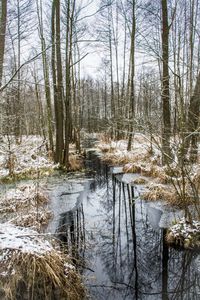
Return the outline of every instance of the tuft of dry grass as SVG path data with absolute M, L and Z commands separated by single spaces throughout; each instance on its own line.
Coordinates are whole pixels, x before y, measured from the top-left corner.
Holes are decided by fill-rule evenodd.
M 47 225 L 50 219 L 52 218 L 53 214 L 47 209 L 38 210 L 34 209 L 36 210 L 31 210 L 31 211 L 26 213 L 24 210 L 23 214 L 19 214 L 12 219 L 11 222 L 13 224 L 20 226 L 26 227 L 30 227 L 40 230 L 42 226 Z
M 130 160 L 125 156 L 120 156 L 116 154 L 112 153 L 107 153 L 103 156 L 102 160 L 106 163 L 111 164 L 114 166 L 122 165 L 127 163 Z
M 47 252 L 37 254 L 37 253 L 28 253 L 23 252 L 18 249 L 0 249 L 0 254 L 3 258 L 0 262 L 1 271 L 0 276 L 0 291 L 1 299 L 4 300 L 18 299 L 19 297 L 23 299 L 41 299 L 45 300 L 54 299 L 60 299 L 81 300 L 85 298 L 85 290 L 80 277 L 75 268 L 72 266 L 70 258 L 60 252 L 54 250 Z
M 138 165 L 134 163 L 128 163 L 130 164 L 126 164 L 123 168 L 123 172 L 128 173 L 141 173 L 141 166 Z
M 102 143 L 98 145 L 98 147 L 102 152 L 103 153 L 113 153 L 116 148 L 110 144 L 105 144 L 107 143 L 103 144 L 105 143 L 102 144 Z
M 144 192 L 142 196 L 144 200 L 151 201 L 163 200 L 167 202 L 170 205 L 181 209 L 185 207 L 185 205 L 188 205 L 192 203 L 192 198 L 188 195 L 187 194 L 183 202 L 183 200 L 179 194 L 177 193 L 173 187 L 164 187 L 160 185 L 155 185 L 151 187 L 150 187 L 148 191 Z
M 69 169 L 67 170 L 72 171 L 78 171 L 82 170 L 84 166 L 83 161 L 83 157 L 81 155 L 75 154 L 70 154 L 69 159 Z
M 144 178 L 143 177 L 139 177 L 134 180 L 133 181 L 134 184 L 147 184 L 148 181 Z
M 145 176 L 147 176 L 155 178 L 157 178 L 158 182 L 162 184 L 167 184 L 171 182 L 170 179 L 170 177 L 165 173 L 165 169 L 164 171 L 163 168 L 153 165 L 151 165 L 149 171 L 148 175 Z
M 163 196 L 165 191 L 163 187 L 158 185 L 153 186 L 149 187 L 149 190 L 143 193 L 142 198 L 145 200 L 151 201 L 164 200 Z

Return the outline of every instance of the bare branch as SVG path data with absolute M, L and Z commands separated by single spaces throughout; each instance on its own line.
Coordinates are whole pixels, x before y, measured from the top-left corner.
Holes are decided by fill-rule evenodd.
M 42 51 L 31 58 L 25 62 L 15 71 L 11 77 L 7 82 L 6 84 L 0 87 L 0 91 L 1 93 L 4 89 L 8 88 L 7 87 L 13 80 L 20 70 L 26 65 L 34 61 L 39 58 L 39 56 L 43 54 L 45 52 L 53 46 L 52 45 L 48 46 L 44 51 Z

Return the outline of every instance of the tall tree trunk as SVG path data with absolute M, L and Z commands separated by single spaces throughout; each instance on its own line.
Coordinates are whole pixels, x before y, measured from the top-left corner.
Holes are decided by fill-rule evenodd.
M 57 119 L 58 129 L 58 133 L 56 139 L 56 152 L 58 156 L 58 160 L 62 165 L 63 161 L 63 151 L 64 147 L 63 134 L 63 85 L 62 64 L 61 53 L 60 32 L 60 0 L 56 0 L 55 2 L 56 16 L 56 46 L 57 72 L 57 93 L 58 109 L 57 113 L 58 113 Z
M 135 89 L 134 85 L 135 69 L 135 38 L 136 28 L 135 9 L 135 0 L 133 0 L 132 3 L 132 23 L 131 42 L 131 46 L 130 65 L 130 120 L 129 133 L 127 149 L 129 151 L 131 151 L 132 142 L 133 134 L 133 124 L 135 113 L 135 93 L 134 89 Z
M 54 104 L 55 110 L 56 132 L 56 142 L 55 157 L 55 161 L 61 164 L 63 163 L 63 96 L 62 73 L 61 55 L 60 48 L 60 0 L 54 0 L 52 4 L 52 60 L 52 71 L 54 90 Z
M 161 0 L 162 12 L 162 65 L 163 69 L 162 80 L 162 91 L 161 95 L 162 103 L 163 123 L 162 134 L 162 149 L 163 155 L 162 159 L 163 163 L 164 164 L 168 163 L 171 159 L 170 139 L 171 133 L 170 107 L 170 103 L 169 82 L 169 71 L 168 67 L 169 55 L 169 32 L 168 17 L 168 13 L 167 0 Z
M 53 154 L 54 149 L 53 140 L 53 128 L 52 123 L 53 119 L 51 103 L 51 93 L 50 89 L 49 70 L 47 56 L 45 49 L 46 49 L 46 44 L 44 36 L 43 28 L 43 24 L 42 5 L 42 0 L 40 0 L 40 5 L 38 0 L 36 1 L 38 18 L 39 28 L 39 33 L 40 37 L 42 54 L 43 72 L 45 88 L 45 94 L 47 109 L 47 115 L 48 135 L 50 148 Z
M 0 88 L 2 84 L 3 70 L 4 57 L 5 47 L 5 37 L 6 31 L 7 13 L 7 0 L 2 0 L 1 3 L 1 8 L 0 31 Z
M 74 17 L 75 5 L 75 0 L 73 1 L 72 6 L 72 11 L 70 15 L 71 2 L 72 1 L 68 0 L 67 5 L 67 12 L 66 39 L 66 43 L 65 64 L 66 68 L 65 81 L 66 96 L 65 99 L 65 117 L 66 115 L 65 124 L 65 151 L 64 162 L 67 168 L 69 167 L 69 147 L 71 132 L 72 127 L 71 120 L 71 79 L 70 62 L 72 62 L 72 39 L 73 31 L 72 33 Z
M 21 74 L 20 69 L 17 74 L 17 93 L 15 103 L 16 116 L 15 125 L 15 130 L 16 142 L 19 143 L 20 143 L 21 127 Z M 17 2 L 17 67 L 19 70 L 21 63 L 21 23 L 20 8 L 20 4 L 19 0 Z

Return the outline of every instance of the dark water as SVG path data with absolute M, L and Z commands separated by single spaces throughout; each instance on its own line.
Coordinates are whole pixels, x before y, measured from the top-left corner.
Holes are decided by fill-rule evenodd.
M 55 224 L 62 240 L 75 257 L 83 273 L 85 284 L 89 291 L 90 299 L 99 300 L 148 299 L 146 300 L 160 299 L 164 300 L 171 299 L 185 299 L 192 300 L 200 299 L 200 257 L 198 253 L 187 251 L 176 250 L 167 246 L 165 242 L 165 229 L 158 227 L 162 212 L 153 208 L 149 209 L 146 203 L 141 200 L 137 191 L 127 184 L 121 182 L 121 175 L 110 175 L 111 170 L 103 164 L 95 153 L 89 152 L 86 166 L 93 170 L 91 180 L 85 180 L 75 187 L 72 181 L 71 186 L 71 193 L 60 193 L 61 202 L 70 202 L 71 197 L 75 197 L 75 204 L 72 209 L 62 208 L 62 212 L 58 210 L 58 220 Z M 54 207 L 59 205 L 55 195 Z

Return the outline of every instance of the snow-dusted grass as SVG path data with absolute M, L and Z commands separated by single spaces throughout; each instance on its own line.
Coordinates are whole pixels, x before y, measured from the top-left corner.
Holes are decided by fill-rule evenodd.
M 189 222 L 183 218 L 178 222 L 174 225 L 169 228 L 166 239 L 169 244 L 171 244 L 181 246 L 185 248 L 200 248 L 200 223 L 199 221 L 193 220 Z
M 186 201 L 188 206 L 189 205 L 193 203 L 193 199 L 187 193 L 185 196 L 185 202 L 183 202 L 180 196 L 174 188 L 174 187 L 170 185 L 156 184 L 154 183 L 149 185 L 147 190 L 142 194 L 142 198 L 145 200 L 150 201 L 158 201 L 162 200 L 172 206 L 180 209 L 184 209 L 185 207 L 185 203 Z
M 80 277 L 71 263 L 70 258 L 55 249 L 49 241 L 47 241 L 45 237 L 38 234 L 38 232 L 25 228 L 12 225 L 8 223 L 0 224 L 0 264 L 1 268 L 0 273 L 0 293 L 1 299 L 17 299 L 20 293 L 20 298 L 33 299 L 42 299 L 47 300 L 51 299 L 55 291 L 59 299 L 84 299 L 85 291 L 80 279 Z
M 52 216 L 52 214 L 46 207 L 47 202 L 48 204 L 48 199 L 46 195 L 42 191 L 32 184 L 33 185 L 20 185 L 16 188 L 8 189 L 5 194 L 0 197 L 0 216 L 1 220 L 6 220 L 13 224 L 28 227 L 33 227 L 39 230 L 43 225 L 47 224 L 49 220 Z
M 22 144 L 17 144 L 14 137 L 10 136 L 11 137 L 4 137 L 3 141 L 0 145 L 0 180 L 5 181 L 13 178 L 18 179 L 29 177 L 35 177 L 45 175 L 49 175 L 53 170 L 56 166 L 52 160 L 52 154 L 47 152 L 45 142 L 40 136 L 34 136 L 22 137 Z
M 99 141 L 98 148 L 104 153 L 103 160 L 113 165 L 123 165 L 127 163 L 130 164 L 130 163 L 134 163 L 138 161 L 146 161 L 147 157 L 149 157 L 149 143 L 142 135 L 136 134 L 138 135 L 135 135 L 132 151 L 127 151 L 127 141 L 123 140 L 117 141 L 111 141 L 110 143 L 100 142 Z

